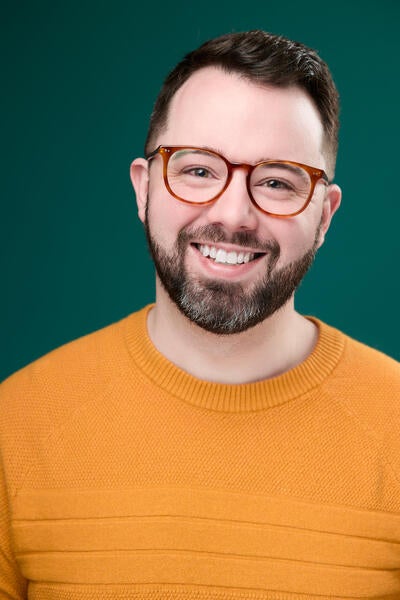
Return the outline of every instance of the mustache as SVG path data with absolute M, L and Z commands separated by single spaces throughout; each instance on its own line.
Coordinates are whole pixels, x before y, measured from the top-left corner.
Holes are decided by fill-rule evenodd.
M 250 247 L 256 251 L 262 253 L 270 253 L 273 258 L 278 258 L 280 254 L 280 246 L 276 240 L 259 240 L 257 236 L 252 232 L 248 231 L 236 231 L 229 235 L 224 228 L 216 224 L 208 224 L 208 225 L 192 228 L 188 226 L 182 229 L 178 235 L 178 244 L 180 248 L 184 248 L 191 241 L 200 239 L 205 243 L 226 243 L 244 247 Z

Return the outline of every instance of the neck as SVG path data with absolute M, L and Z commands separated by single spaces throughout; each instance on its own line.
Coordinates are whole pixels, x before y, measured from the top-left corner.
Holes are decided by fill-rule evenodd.
M 304 360 L 311 352 L 317 341 L 317 327 L 295 311 L 293 297 L 285 306 L 261 323 L 239 334 L 219 335 L 208 332 L 189 321 L 169 298 L 162 286 L 157 281 L 157 300 L 154 308 L 150 311 L 147 325 L 150 338 L 157 349 L 170 361 L 185 371 L 198 378 L 209 381 L 232 384 L 246 383 L 271 378 L 291 369 Z

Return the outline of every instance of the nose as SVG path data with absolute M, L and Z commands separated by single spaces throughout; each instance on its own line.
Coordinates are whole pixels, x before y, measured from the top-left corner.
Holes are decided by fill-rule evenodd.
M 246 172 L 241 169 L 237 169 L 233 174 L 228 186 L 222 195 L 212 204 L 208 207 L 207 216 L 210 223 L 218 224 L 231 231 L 244 230 L 252 230 L 256 229 L 258 222 L 258 212 L 252 203 L 248 193 L 246 182 Z

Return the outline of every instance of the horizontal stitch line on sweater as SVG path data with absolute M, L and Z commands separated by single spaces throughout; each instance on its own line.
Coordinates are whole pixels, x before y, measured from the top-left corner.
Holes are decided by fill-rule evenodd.
M 93 524 L 97 522 L 118 523 L 134 521 L 151 522 L 159 519 L 177 521 L 184 523 L 196 522 L 205 523 L 209 523 L 241 527 L 243 526 L 256 529 L 272 529 L 275 531 L 280 530 L 283 532 L 287 530 L 295 532 L 306 532 L 312 535 L 324 537 L 338 537 L 348 539 L 363 540 L 393 545 L 395 546 L 400 545 L 400 540 L 395 540 L 384 538 L 379 538 L 339 532 L 288 525 L 276 524 L 266 521 L 267 522 L 246 521 L 231 519 L 220 519 L 207 517 L 180 515 L 159 514 L 157 515 L 123 515 L 116 517 L 112 516 L 108 517 L 61 518 L 43 519 L 12 519 L 13 526 L 17 529 L 21 529 L 33 527 L 38 524 L 60 524 L 64 522 L 70 524 L 74 523 L 79 524 L 89 523 Z
M 292 563 L 300 565 L 306 568 L 325 567 L 329 569 L 366 572 L 397 572 L 400 567 L 400 560 L 398 567 L 389 568 L 391 567 L 380 568 L 357 566 L 351 566 L 339 563 L 330 563 L 314 561 L 307 561 L 299 559 L 274 557 L 275 556 L 246 555 L 227 553 L 221 553 L 205 551 L 199 551 L 188 549 L 183 550 L 171 548 L 172 549 L 149 549 L 127 550 L 104 550 L 70 551 L 66 550 L 54 551 L 16 552 L 17 558 L 43 556 L 53 557 L 58 555 L 63 556 L 93 556 L 93 558 L 98 558 L 117 554 L 124 555 L 146 555 L 153 554 L 158 556 L 163 555 L 185 555 L 220 559 L 227 560 L 238 560 L 250 562 L 263 562 Z
M 268 600 L 271 596 L 266 597 L 264 593 L 269 593 L 273 594 L 274 600 L 322 600 L 326 599 L 333 600 L 344 600 L 343 596 L 341 597 L 328 595 L 299 593 L 300 592 L 289 592 L 285 590 L 274 590 L 266 589 L 260 590 L 255 588 L 247 587 L 238 588 L 237 586 L 232 587 L 219 584 L 218 586 L 201 583 L 160 582 L 154 583 L 143 582 L 131 584 L 101 583 L 96 584 L 96 588 L 102 587 L 107 588 L 121 588 L 122 592 L 128 589 L 129 594 L 132 588 L 151 588 L 142 590 L 133 590 L 136 596 L 140 599 L 143 592 L 147 594 L 156 592 L 167 593 L 173 592 L 180 595 L 185 593 L 184 600 L 188 598 L 204 597 L 204 594 L 212 592 L 212 599 L 220 595 L 223 600 L 227 600 L 227 593 L 234 594 L 234 596 L 229 595 L 228 600 L 235 598 L 244 598 L 244 600 Z M 66 587 L 69 592 L 69 588 L 93 588 L 93 584 L 84 584 L 65 582 L 57 582 L 45 581 L 43 586 L 40 581 L 40 589 L 48 589 L 53 592 L 55 588 Z M 367 600 L 359 596 L 345 596 L 351 600 Z M 206 595 L 206 600 L 211 596 Z
M 275 495 L 270 493 L 252 492 L 234 488 L 210 487 L 205 488 L 199 485 L 188 486 L 180 485 L 161 485 L 141 485 L 128 487 L 106 488 L 101 487 L 93 489 L 89 487 L 75 488 L 48 488 L 42 487 L 38 489 L 20 489 L 14 494 L 16 499 L 23 497 L 39 497 L 47 495 L 64 497 L 68 495 L 75 497 L 104 495 L 111 496 L 155 492 L 159 494 L 166 492 L 185 494 L 201 493 L 202 495 L 223 497 L 225 502 L 225 497 L 241 497 L 247 500 L 260 499 L 266 502 L 282 503 L 304 507 L 314 507 L 320 510 L 335 510 L 343 513 L 350 512 L 363 515 L 383 515 L 400 521 L 399 513 L 386 510 L 377 510 L 349 505 L 330 503 L 322 503 L 318 501 L 295 496 Z

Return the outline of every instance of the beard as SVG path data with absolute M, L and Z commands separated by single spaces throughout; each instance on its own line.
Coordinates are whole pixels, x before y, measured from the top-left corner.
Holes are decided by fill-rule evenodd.
M 192 322 L 209 332 L 222 335 L 240 333 L 267 319 L 288 302 L 312 264 L 318 247 L 319 225 L 312 247 L 298 259 L 280 268 L 275 267 L 280 255 L 280 245 L 274 240 L 262 242 L 250 232 L 237 231 L 229 237 L 220 226 L 212 224 L 193 229 L 188 226 L 180 231 L 173 249 L 169 253 L 157 243 L 153 236 L 149 224 L 148 211 L 146 208 L 145 231 L 149 247 L 159 279 L 170 298 L 184 315 Z M 211 244 L 221 242 L 229 243 L 244 247 L 250 247 L 258 252 L 269 254 L 265 273 L 259 281 L 254 284 L 252 290 L 246 290 L 241 283 L 204 278 L 191 274 L 184 263 L 187 246 L 195 239 L 201 239 L 203 244 Z

